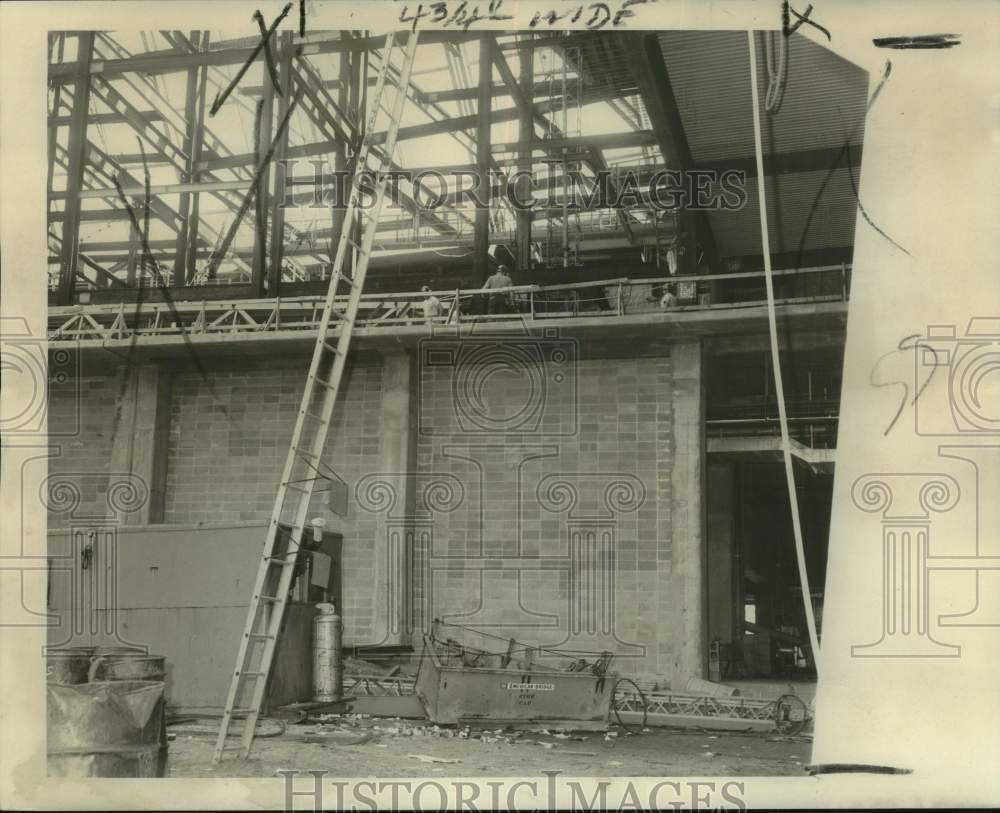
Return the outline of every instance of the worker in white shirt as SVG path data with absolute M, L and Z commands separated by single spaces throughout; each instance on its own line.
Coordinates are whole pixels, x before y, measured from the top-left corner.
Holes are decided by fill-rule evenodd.
M 442 304 L 440 300 L 432 293 L 430 286 L 424 285 L 421 291 L 427 295 L 421 303 L 426 324 L 431 324 L 434 318 L 441 314 Z
M 678 297 L 672 292 L 670 284 L 664 287 L 664 293 L 660 301 L 660 307 L 664 310 L 675 309 L 678 305 Z
M 508 288 L 514 285 L 505 265 L 499 265 L 496 272 L 487 279 L 484 290 Z M 510 292 L 488 294 L 488 310 L 489 314 L 509 313 L 510 309 Z

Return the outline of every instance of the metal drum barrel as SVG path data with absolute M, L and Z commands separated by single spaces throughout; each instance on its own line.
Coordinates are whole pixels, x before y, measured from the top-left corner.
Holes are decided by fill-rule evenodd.
M 165 776 L 167 772 L 167 746 L 165 718 L 164 683 L 156 681 L 117 681 L 71 685 L 51 684 L 47 685 L 47 740 L 49 776 L 75 778 L 101 777 L 147 778 Z
M 146 655 L 139 651 L 123 654 L 95 654 L 88 672 L 88 682 L 101 681 L 144 680 L 162 681 L 165 677 L 165 657 L 158 655 Z
M 46 675 L 47 683 L 72 684 L 87 683 L 94 648 L 87 646 L 70 646 L 68 647 L 48 648 L 45 653 L 46 661 Z
M 92 649 L 95 656 L 114 657 L 128 656 L 139 657 L 148 654 L 148 648 L 130 645 L 111 645 L 99 644 Z

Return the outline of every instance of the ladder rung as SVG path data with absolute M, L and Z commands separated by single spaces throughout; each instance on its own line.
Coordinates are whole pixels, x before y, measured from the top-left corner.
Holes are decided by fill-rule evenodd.
M 256 709 L 252 707 L 240 707 L 231 709 L 228 713 L 231 716 L 241 716 L 248 715 L 254 713 L 258 713 Z
M 281 484 L 286 488 L 292 489 L 298 491 L 302 493 L 309 493 L 308 489 L 299 485 L 289 482 Z
M 271 563 L 275 563 L 282 566 L 291 566 L 295 564 L 295 561 L 282 556 L 265 556 L 264 559 Z
M 331 390 L 336 389 L 336 386 L 327 380 L 316 376 L 314 380 L 317 383 Z
M 250 672 L 238 672 L 235 674 L 241 678 L 253 678 L 260 677 L 266 675 L 266 673 L 261 671 L 252 671 Z
M 270 633 L 246 633 L 245 636 L 251 638 L 266 639 L 270 639 L 272 640 L 276 637 Z
M 276 596 L 268 595 L 261 595 L 254 597 L 257 599 L 264 602 L 277 602 L 281 601 L 280 597 Z
M 324 339 L 320 341 L 322 341 L 323 346 L 327 348 L 331 352 L 337 355 L 343 355 L 339 348 L 335 345 L 331 344 Z
M 303 414 L 312 419 L 324 425 L 328 424 L 330 422 L 325 419 L 320 415 L 310 412 L 306 410 L 303 410 Z
M 294 451 L 304 457 L 308 457 L 314 459 L 318 459 L 320 455 L 304 449 L 296 446 L 292 447 Z M 316 381 L 321 382 L 325 384 L 325 381 L 316 376 Z
M 221 752 L 240 750 L 243 750 L 245 746 L 241 743 L 236 744 L 224 745 L 223 744 L 220 748 L 216 749 Z M 237 732 L 228 736 L 242 736 L 242 732 Z

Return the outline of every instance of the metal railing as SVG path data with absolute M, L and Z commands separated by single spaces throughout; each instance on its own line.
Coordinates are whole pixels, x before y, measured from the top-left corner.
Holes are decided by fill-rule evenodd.
M 404 326 L 455 326 L 468 323 L 571 318 L 615 318 L 658 313 L 668 316 L 679 312 L 735 309 L 759 306 L 765 302 L 763 272 L 747 272 L 738 274 L 634 279 L 620 278 L 554 285 L 522 285 L 505 288 L 424 292 L 375 293 L 363 295 L 356 326 L 365 329 L 389 329 Z M 49 308 L 49 341 L 124 341 L 134 336 L 196 335 L 203 336 L 271 333 L 315 330 L 322 318 L 323 296 L 308 297 L 143 303 L 141 307 L 127 303 L 64 306 Z M 776 290 L 787 280 L 789 294 L 776 299 L 778 305 L 841 301 L 848 299 L 850 266 L 840 265 L 774 272 Z M 659 294 L 667 283 L 678 290 L 678 304 L 665 312 L 659 305 Z M 334 308 L 344 310 L 348 299 L 347 294 L 335 297 Z

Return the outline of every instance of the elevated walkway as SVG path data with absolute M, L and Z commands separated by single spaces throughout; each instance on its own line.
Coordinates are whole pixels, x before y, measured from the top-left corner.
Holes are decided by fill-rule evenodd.
M 550 286 L 514 286 L 505 290 L 512 300 L 512 313 L 484 314 L 485 292 L 459 290 L 434 292 L 442 306 L 439 315 L 427 318 L 423 313 L 424 292 L 365 294 L 354 328 L 359 350 L 416 345 L 421 339 L 440 334 L 540 335 L 555 327 L 561 335 L 597 342 L 642 339 L 636 351 L 679 337 L 716 337 L 731 341 L 734 336 L 767 333 L 767 310 L 760 272 L 706 277 L 619 278 Z M 48 309 L 49 348 L 75 349 L 83 352 L 128 350 L 140 356 L 186 354 L 194 347 L 198 353 L 269 354 L 304 351 L 311 347 L 322 315 L 323 297 L 314 296 L 296 298 L 164 301 L 82 304 Z M 846 283 L 834 293 L 784 297 L 776 301 L 780 332 L 843 338 L 848 307 Z M 843 265 L 776 273 L 776 278 L 796 276 L 795 284 L 850 273 Z M 758 296 L 741 289 L 741 299 L 699 294 L 699 287 L 734 283 L 762 288 Z M 659 307 L 657 292 L 668 283 L 680 290 L 680 305 L 665 311 Z M 342 312 L 347 296 L 336 299 L 334 307 Z

